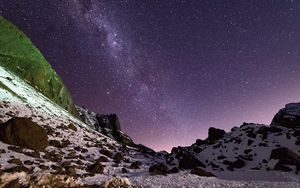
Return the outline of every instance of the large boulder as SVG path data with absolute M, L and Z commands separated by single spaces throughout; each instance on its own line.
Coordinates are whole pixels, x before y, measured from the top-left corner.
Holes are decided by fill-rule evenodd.
M 275 115 L 271 123 L 271 125 L 272 125 L 279 126 L 277 125 L 283 126 L 289 128 L 295 128 L 300 127 L 300 103 L 291 103 L 289 104 L 288 104 Z
M 48 137 L 46 132 L 45 129 L 29 119 L 16 117 L 11 119 L 4 123 L 0 124 L 0 140 L 8 144 L 15 145 L 30 149 L 39 151 L 47 147 L 48 145 Z
M 270 156 L 270 159 L 278 159 L 280 164 L 287 165 L 293 165 L 300 166 L 300 156 L 296 153 L 288 148 L 284 147 L 280 147 L 282 148 L 273 149 Z
M 203 168 L 207 167 L 193 155 L 189 153 L 183 153 L 180 157 L 179 162 L 179 166 L 177 166 L 181 169 L 193 169 L 195 167 L 205 167 Z
M 215 128 L 214 127 L 210 127 L 208 131 L 208 140 L 211 142 L 213 142 L 222 138 L 223 138 L 226 133 L 224 130 Z

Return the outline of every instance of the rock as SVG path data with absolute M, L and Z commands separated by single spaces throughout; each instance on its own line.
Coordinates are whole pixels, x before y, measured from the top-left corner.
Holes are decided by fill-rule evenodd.
M 199 147 L 195 147 L 194 149 L 193 147 L 193 151 L 196 153 L 201 153 L 199 152 L 203 151 L 203 149 Z
M 179 169 L 191 169 L 195 167 L 199 167 L 197 166 L 203 167 L 205 168 L 206 166 L 201 162 L 193 155 L 191 154 L 183 153 L 181 156 L 180 160 L 179 158 Z
M 173 167 L 172 169 L 167 172 L 170 173 L 178 173 L 179 171 L 180 170 L 176 167 Z
M 149 171 L 150 174 L 153 175 L 164 175 L 168 172 L 168 168 L 165 164 L 161 163 L 160 163 L 150 166 Z
M 105 182 L 101 187 L 110 188 L 130 188 L 135 187 L 137 186 L 132 186 L 131 183 L 127 180 L 129 179 L 118 177 L 113 177 L 113 178 Z M 136 187 L 141 187 L 139 186 L 138 186 Z
M 197 139 L 196 141 L 196 145 L 200 146 L 206 143 L 204 142 L 206 141 L 200 140 L 202 139 Z
M 278 162 L 274 167 L 274 170 L 287 172 L 294 171 L 292 169 Z
M 30 152 L 29 150 L 28 152 L 24 152 L 25 155 L 35 158 L 40 158 L 40 152 L 36 151 Z
M 61 145 L 60 141 L 56 140 L 50 140 L 49 143 L 49 145 L 59 148 L 60 148 Z
M 64 148 L 70 145 L 72 143 L 68 140 L 63 139 L 61 142 L 60 146 L 58 147 L 63 148 Z
M 100 153 L 110 158 L 113 158 L 114 155 L 111 151 L 104 149 L 100 151 Z
M 76 169 L 74 167 L 68 166 L 66 167 L 65 168 L 66 175 L 74 177 L 77 177 Z
M 9 160 L 7 162 L 12 164 L 21 165 L 23 164 L 21 160 L 19 159 L 15 159 L 17 158 Z
M 3 188 L 21 188 L 21 186 L 19 182 L 19 181 L 18 177 L 17 179 L 15 179 L 9 182 L 2 187 Z
M 98 174 L 103 174 L 104 168 L 104 166 L 99 162 L 95 162 L 95 163 L 87 167 L 87 171 L 91 173 Z
M 104 156 L 100 156 L 97 160 L 97 161 L 102 162 L 109 162 L 109 159 L 108 158 Z
M 0 140 L 8 144 L 15 145 L 39 151 L 47 147 L 48 145 L 48 137 L 46 132 L 44 128 L 33 122 L 29 119 L 16 117 L 11 119 L 4 123 L 0 125 Z
M 132 163 L 130 167 L 132 169 L 139 169 L 141 165 L 141 162 L 140 161 L 136 161 Z
M 249 139 L 248 140 L 247 144 L 248 146 L 251 145 L 254 141 L 250 139 Z
M 18 166 L 16 166 L 2 170 L 5 172 L 22 172 L 23 171 L 27 173 L 32 173 L 33 172 L 32 169 L 30 169 L 22 165 Z
M 300 103 L 292 103 L 288 104 L 275 115 L 271 123 L 271 125 L 278 126 L 283 126 L 289 128 L 295 128 L 300 127 L 300 118 L 299 114 L 300 110 Z
M 76 132 L 77 132 L 77 128 L 74 124 L 70 123 L 68 126 L 68 128 Z
M 224 130 L 215 128 L 214 127 L 210 127 L 208 131 L 208 140 L 211 142 L 215 142 L 215 141 L 220 139 L 223 138 L 226 133 Z
M 221 155 L 216 158 L 219 160 L 221 160 L 226 158 L 226 156 Z
M 40 166 L 39 164 L 39 168 L 43 170 L 49 170 L 49 167 L 45 165 L 41 164 Z
M 227 169 L 229 170 L 233 170 L 235 168 L 241 168 L 245 166 L 246 165 L 244 161 L 242 159 L 238 159 L 232 162 L 227 160 L 223 161 L 224 166 L 225 165 L 228 165 Z
M 114 161 L 118 164 L 122 162 L 124 159 L 124 154 L 121 152 L 117 152 L 114 157 Z
M 80 165 L 84 165 L 84 164 L 81 160 L 77 160 L 76 163 L 76 164 Z
M 126 168 L 122 168 L 122 173 L 128 173 L 128 170 Z
M 215 175 L 210 172 L 208 172 L 203 169 L 199 167 L 196 167 L 192 169 L 191 173 L 199 176 L 212 177 L 217 177 Z
M 62 163 L 61 164 L 62 167 L 67 167 L 71 165 L 71 162 L 69 161 L 65 161 Z
M 284 147 L 280 147 L 282 148 L 273 149 L 271 152 L 270 159 L 278 159 L 280 164 L 287 165 L 293 165 L 300 166 L 300 157 L 299 155 L 288 148 Z
M 252 149 L 248 149 L 244 150 L 245 155 L 246 154 L 250 154 L 248 153 L 252 152 Z
M 34 163 L 32 161 L 28 160 L 24 161 L 24 164 L 27 165 L 32 165 Z

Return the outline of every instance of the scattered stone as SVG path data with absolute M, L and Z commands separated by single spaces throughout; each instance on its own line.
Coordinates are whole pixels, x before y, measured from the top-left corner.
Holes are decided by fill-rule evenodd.
M 113 158 L 114 154 L 110 151 L 105 149 L 101 150 L 100 149 L 100 153 L 110 158 Z
M 124 158 L 124 154 L 121 152 L 117 152 L 114 157 L 114 161 L 118 164 L 122 162 Z
M 32 165 L 34 163 L 32 161 L 28 160 L 24 161 L 24 164 L 27 165 Z
M 81 160 L 77 160 L 76 163 L 76 164 L 80 165 L 84 165 L 84 164 Z M 100 160 L 100 162 L 101 162 L 101 161 Z
M 226 156 L 221 155 L 216 158 L 219 160 L 221 160 L 227 158 Z
M 3 172 L 14 172 L 12 173 L 17 172 L 22 172 L 23 171 L 30 174 L 31 172 L 32 174 L 33 170 L 26 167 L 22 165 L 18 166 L 16 166 L 9 168 L 3 170 Z
M 237 159 L 237 160 L 232 162 L 227 160 L 223 161 L 223 162 L 224 165 L 228 165 L 227 169 L 232 171 L 234 168 L 241 168 L 245 166 L 246 165 L 244 161 L 241 159 Z
M 176 167 L 174 167 L 167 172 L 169 173 L 178 173 L 179 171 L 180 170 Z
M 95 162 L 95 163 L 87 167 L 87 171 L 94 174 L 103 174 L 104 168 L 104 166 L 99 162 Z
M 139 169 L 141 165 L 141 162 L 140 161 L 136 161 L 132 163 L 130 167 L 132 169 Z
M 49 170 L 49 167 L 45 165 L 41 164 L 40 166 L 39 164 L 39 168 L 43 170 Z
M 77 177 L 76 169 L 74 167 L 68 166 L 66 167 L 65 168 L 66 175 L 74 177 Z
M 191 173 L 199 176 L 212 177 L 217 177 L 215 175 L 210 172 L 208 172 L 203 169 L 199 167 L 196 167 L 192 169 Z
M 12 164 L 21 165 L 23 164 L 21 160 L 16 158 L 14 159 L 8 160 L 7 162 Z
M 109 159 L 108 158 L 104 156 L 100 156 L 97 160 L 97 161 L 102 162 L 109 162 Z
M 56 140 L 50 140 L 49 143 L 49 145 L 59 148 L 61 147 L 61 145 L 60 141 Z
M 150 166 L 149 171 L 150 174 L 153 175 L 163 175 L 167 174 L 168 170 L 168 168 L 165 164 L 161 163 L 160 163 Z
M 70 123 L 68 126 L 68 128 L 76 132 L 77 132 L 77 128 L 74 124 Z
M 122 168 L 122 173 L 128 173 L 128 170 L 126 168 Z

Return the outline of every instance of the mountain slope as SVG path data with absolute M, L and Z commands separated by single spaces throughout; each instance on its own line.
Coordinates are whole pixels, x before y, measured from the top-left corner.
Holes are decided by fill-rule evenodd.
M 64 108 L 70 112 L 74 114 L 75 110 L 71 97 L 68 91 L 58 75 L 54 71 L 40 52 L 32 43 L 28 37 L 16 27 L 12 24 L 0 16 L 0 66 L 1 66 L 12 72 L 28 82 L 32 86 L 50 99 Z M 5 88 L 2 83 L 0 87 Z
M 77 187 L 82 188 L 109 187 L 102 183 L 116 176 L 126 177 L 132 182 L 133 186 L 125 179 L 112 179 L 128 187 L 262 187 L 299 187 L 300 153 L 300 135 L 299 124 L 300 104 L 288 105 L 275 116 L 272 126 L 245 123 L 239 127 L 235 127 L 228 133 L 222 130 L 211 128 L 207 140 L 198 140 L 192 146 L 174 148 L 171 153 L 163 152 L 156 152 L 142 145 L 135 145 L 130 138 L 122 132 L 116 115 L 100 115 L 83 108 L 76 107 L 80 117 L 72 115 L 74 106 L 68 93 L 62 82 L 43 57 L 26 36 L 6 20 L 0 17 L 0 144 L 0 188 L 11 186 L 3 183 L 11 175 L 9 183 L 21 184 L 28 188 L 28 182 L 38 179 L 43 180 L 44 184 L 53 183 L 52 178 L 61 179 L 68 185 L 62 187 Z M 52 187 L 61 187 L 54 184 Z M 74 185 L 68 184 L 70 180 Z

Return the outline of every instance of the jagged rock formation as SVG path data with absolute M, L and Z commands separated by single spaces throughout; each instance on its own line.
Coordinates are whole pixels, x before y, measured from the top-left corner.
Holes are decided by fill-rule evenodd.
M 300 103 L 291 103 L 289 104 L 288 104 L 275 115 L 272 121 L 271 125 L 279 125 L 284 126 L 289 128 L 293 128 L 300 127 Z
M 70 112 L 76 114 L 72 99 L 67 89 L 60 78 L 52 68 L 40 52 L 25 34 L 12 24 L 0 16 L 0 66 L 12 72 L 27 82 L 33 87 L 44 95 Z M 0 88 L 6 89 L 10 91 L 8 87 L 0 81 Z M 13 94 L 18 95 L 18 92 Z
M 130 145 L 133 146 L 134 144 L 131 138 L 122 132 L 121 129 L 118 116 L 115 114 L 104 115 L 98 114 L 82 107 L 76 106 L 76 108 L 79 114 L 79 116 L 83 121 L 84 122 L 92 128 L 105 135 L 116 140 L 117 141 L 126 145 Z

